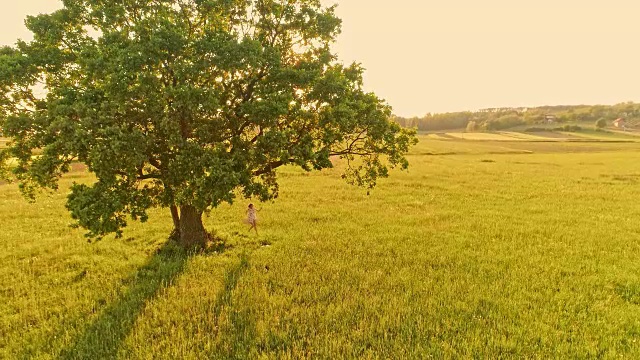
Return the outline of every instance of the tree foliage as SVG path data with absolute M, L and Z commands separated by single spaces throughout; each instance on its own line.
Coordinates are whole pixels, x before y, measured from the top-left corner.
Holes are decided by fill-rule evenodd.
M 492 119 L 486 120 L 483 124 L 485 129 L 490 131 L 506 129 L 516 126 L 524 124 L 524 120 L 520 117 L 515 114 L 508 114 L 510 115 L 505 115 Z
M 323 7 L 318 0 L 139 0 L 119 2 L 96 0 L 65 0 L 62 10 L 26 19 L 35 40 L 0 49 L 0 127 L 13 141 L 3 154 L 17 159 L 18 164 L 12 171 L 27 196 L 33 196 L 35 188 L 57 188 L 57 180 L 75 160 L 85 163 L 98 180 L 92 185 L 74 184 L 67 205 L 73 217 L 94 236 L 121 232 L 129 217 L 145 221 L 150 207 L 170 207 L 177 231 L 181 231 L 186 215 L 197 229 L 182 241 L 202 241 L 201 213 L 233 199 L 239 194 L 266 200 L 278 196 L 277 167 L 295 165 L 309 171 L 332 167 L 332 157 L 342 157 L 349 163 L 344 177 L 352 184 L 371 187 L 393 167 L 407 168 L 406 152 L 415 139 L 413 133 L 390 121 L 390 107 L 375 95 L 362 91 L 362 68 L 359 64 L 341 65 L 329 47 L 340 31 L 341 21 L 335 16 L 334 7 Z M 33 149 L 41 149 L 41 156 L 33 157 Z

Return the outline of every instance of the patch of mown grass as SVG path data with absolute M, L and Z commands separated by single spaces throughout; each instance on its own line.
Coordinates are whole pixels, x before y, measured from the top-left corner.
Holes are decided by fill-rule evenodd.
M 637 137 L 623 133 L 618 133 L 601 130 L 602 131 L 590 130 L 581 130 L 583 131 L 573 134 L 582 138 L 606 141 L 634 142 L 639 140 Z
M 219 251 L 185 254 L 164 247 L 172 223 L 168 211 L 154 211 L 148 224 L 134 224 L 125 231 L 125 240 L 106 239 L 89 245 L 79 231 L 68 229 L 69 216 L 64 212 L 64 190 L 30 205 L 20 198 L 14 184 L 0 186 L 0 342 L 0 358 L 120 358 L 124 359 L 223 358 L 602 358 L 640 357 L 640 307 L 638 299 L 640 241 L 638 231 L 640 187 L 625 180 L 637 178 L 635 165 L 640 158 L 637 144 L 482 143 L 425 140 L 413 149 L 408 173 L 395 172 L 370 194 L 342 183 L 337 169 L 301 176 L 304 172 L 289 168 L 283 169 L 280 199 L 261 205 L 260 236 L 253 235 L 241 222 L 247 204 L 242 201 L 213 210 L 205 222 L 225 244 Z M 423 156 L 427 152 L 452 152 L 447 156 Z M 516 150 L 533 151 L 525 156 L 506 152 Z M 91 181 L 91 177 L 75 175 L 75 181 Z M 64 180 L 61 189 L 67 189 L 70 180 Z
M 518 139 L 510 136 L 506 136 L 500 133 L 494 132 L 472 132 L 470 133 L 446 133 L 451 137 L 458 139 L 470 140 L 481 141 L 523 141 L 523 139 Z

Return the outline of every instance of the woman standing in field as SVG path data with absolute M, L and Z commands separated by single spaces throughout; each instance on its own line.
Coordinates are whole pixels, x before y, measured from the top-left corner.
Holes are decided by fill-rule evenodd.
M 247 213 L 247 223 L 252 226 L 248 230 L 254 229 L 256 233 L 256 235 L 258 235 L 257 226 L 257 210 L 251 202 L 248 206 Z

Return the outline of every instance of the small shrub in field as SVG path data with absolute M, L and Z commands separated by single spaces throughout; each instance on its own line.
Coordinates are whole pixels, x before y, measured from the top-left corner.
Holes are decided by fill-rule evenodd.
M 551 129 L 549 129 L 538 127 L 532 127 L 525 129 L 525 132 L 542 132 L 551 131 Z
M 605 119 L 603 118 L 601 118 L 597 120 L 595 124 L 596 129 L 602 129 L 606 127 L 607 125 L 607 123 Z
M 575 132 L 581 131 L 583 129 L 579 126 L 575 125 L 565 125 L 561 127 L 557 127 L 552 130 L 556 131 Z

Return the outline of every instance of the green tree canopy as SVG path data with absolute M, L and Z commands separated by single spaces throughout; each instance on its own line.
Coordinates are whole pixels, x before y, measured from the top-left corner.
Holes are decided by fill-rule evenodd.
M 135 0 L 119 2 L 99 0 L 63 0 L 64 8 L 51 14 L 29 17 L 26 22 L 35 40 L 0 49 L 0 127 L 13 141 L 1 156 L 16 158 L 18 165 L 11 170 L 26 196 L 33 196 L 35 188 L 56 188 L 58 180 L 74 160 L 84 162 L 97 179 L 93 185 L 75 184 L 66 204 L 74 219 L 93 236 L 120 234 L 129 217 L 145 221 L 150 207 L 170 207 L 176 232 L 184 245 L 202 244 L 208 237 L 200 219 L 203 212 L 224 202 L 231 203 L 237 194 L 267 200 L 278 196 L 277 167 L 295 165 L 309 171 L 332 167 L 332 156 L 347 159 L 346 179 L 354 185 L 374 186 L 377 178 L 387 176 L 389 167 L 408 167 L 404 154 L 415 141 L 415 134 L 389 121 L 390 109 L 377 95 L 363 91 L 361 65 L 341 65 L 330 48 L 340 30 L 341 21 L 335 16 L 334 7 L 324 7 L 316 0 Z M 42 156 L 32 157 L 33 149 L 40 149 Z

